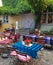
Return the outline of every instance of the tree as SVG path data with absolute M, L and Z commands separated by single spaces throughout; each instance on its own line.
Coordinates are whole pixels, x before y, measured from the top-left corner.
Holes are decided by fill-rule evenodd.
M 0 14 L 7 14 L 14 15 L 21 14 L 25 12 L 30 10 L 29 4 L 28 4 L 27 0 L 2 0 L 3 5 L 4 6 L 0 7 Z
M 28 2 L 30 5 L 31 9 L 35 15 L 35 22 L 36 20 L 35 24 L 35 28 L 40 28 L 41 23 L 40 22 L 42 13 L 45 11 L 48 5 L 48 1 L 46 0 L 28 0 Z
M 48 0 L 48 8 L 47 6 L 48 11 L 53 12 L 53 0 Z

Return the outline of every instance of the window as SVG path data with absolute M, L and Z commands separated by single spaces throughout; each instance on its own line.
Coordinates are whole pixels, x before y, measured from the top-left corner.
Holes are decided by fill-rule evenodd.
M 41 16 L 43 17 L 41 18 L 42 20 L 41 19 L 42 22 L 40 23 L 45 24 L 46 22 L 46 15 L 45 14 Z
M 5 15 L 3 17 L 3 23 L 8 23 L 8 17 L 9 16 Z
M 52 24 L 53 22 L 53 14 L 48 13 L 48 14 L 42 16 L 42 24 Z

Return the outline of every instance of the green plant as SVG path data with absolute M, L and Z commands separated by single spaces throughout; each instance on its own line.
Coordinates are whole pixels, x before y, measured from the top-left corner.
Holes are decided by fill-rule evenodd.
M 53 32 L 53 28 L 49 31 L 52 32 Z
M 14 0 L 16 1 L 12 0 L 2 0 L 3 4 L 3 7 L 0 8 L 0 14 L 3 14 L 14 15 L 20 14 L 30 10 L 30 7 L 28 3 L 27 4 L 27 0 Z
M 49 31 L 42 31 L 43 34 L 48 35 L 53 35 L 53 31 L 51 30 Z

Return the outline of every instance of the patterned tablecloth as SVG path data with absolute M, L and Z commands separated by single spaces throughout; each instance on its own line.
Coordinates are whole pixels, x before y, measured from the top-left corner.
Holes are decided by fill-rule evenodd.
M 11 39 L 7 39 L 3 40 L 0 40 L 0 44 L 3 45 L 9 44 L 13 42 L 12 41 Z
M 23 35 L 23 40 L 27 39 L 25 38 L 28 37 L 32 38 L 34 42 L 37 42 L 38 39 L 43 40 L 45 44 L 49 44 L 53 45 L 53 37 L 46 36 L 42 36 L 30 35 Z M 42 44 L 42 41 L 41 42 Z

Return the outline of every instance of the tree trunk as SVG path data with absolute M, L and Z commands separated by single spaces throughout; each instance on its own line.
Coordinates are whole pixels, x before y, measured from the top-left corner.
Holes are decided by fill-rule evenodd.
M 41 14 L 37 14 L 36 17 L 37 17 L 35 21 L 36 21 L 35 24 L 35 28 L 36 28 L 40 29 L 41 23 Z

